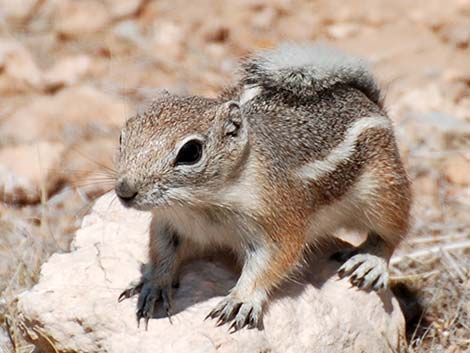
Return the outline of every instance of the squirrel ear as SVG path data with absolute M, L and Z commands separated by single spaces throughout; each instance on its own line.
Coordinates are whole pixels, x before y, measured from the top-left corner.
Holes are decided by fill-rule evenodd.
M 222 108 L 225 118 L 223 124 L 223 130 L 224 136 L 237 136 L 239 133 L 243 123 L 239 104 L 235 101 L 231 101 L 224 103 Z

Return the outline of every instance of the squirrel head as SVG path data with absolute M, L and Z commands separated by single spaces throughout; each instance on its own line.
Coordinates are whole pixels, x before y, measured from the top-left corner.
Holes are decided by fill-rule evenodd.
M 116 194 L 125 206 L 143 210 L 148 210 L 158 207 L 185 206 L 195 206 L 209 202 L 228 185 L 235 180 L 245 161 L 249 151 L 248 130 L 239 105 L 236 101 L 221 102 L 217 100 L 198 97 L 178 97 L 167 94 L 152 103 L 146 111 L 129 119 L 121 131 L 118 164 L 118 174 L 115 187 Z

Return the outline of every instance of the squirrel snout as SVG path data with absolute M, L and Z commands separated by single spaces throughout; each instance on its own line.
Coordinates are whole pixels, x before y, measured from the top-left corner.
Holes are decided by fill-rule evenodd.
M 135 186 L 128 178 L 124 177 L 120 177 L 117 181 L 115 187 L 115 192 L 118 197 L 123 201 L 130 201 L 135 198 L 138 193 L 137 190 Z

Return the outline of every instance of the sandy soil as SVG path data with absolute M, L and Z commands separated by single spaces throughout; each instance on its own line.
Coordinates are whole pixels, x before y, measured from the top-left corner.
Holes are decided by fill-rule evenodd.
M 215 96 L 233 77 L 238 59 L 254 50 L 273 46 L 282 41 L 327 41 L 369 60 L 384 90 L 387 110 L 394 121 L 401 151 L 414 185 L 415 197 L 414 212 L 415 224 L 409 238 L 397 252 L 391 266 L 395 279 L 415 290 L 424 312 L 411 304 L 417 329 L 410 324 L 410 343 L 403 351 L 465 352 L 470 345 L 470 30 L 470 4 L 469 0 L 315 1 L 300 0 L 256 1 L 108 0 L 0 0 L 0 234 L 0 325 L 0 349 L 19 352 L 27 348 L 15 325 L 15 297 L 37 282 L 40 266 L 52 252 L 67 251 L 74 231 L 94 198 L 112 187 L 112 167 L 120 124 L 159 90 L 164 88 L 177 93 Z M 401 288 L 402 295 L 412 301 L 415 292 Z

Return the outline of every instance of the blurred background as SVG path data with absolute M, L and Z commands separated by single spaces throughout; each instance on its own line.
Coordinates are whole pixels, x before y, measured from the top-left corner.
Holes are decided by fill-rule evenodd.
M 53 252 L 67 252 L 74 233 L 95 198 L 113 187 L 112 171 L 120 127 L 127 118 L 163 87 L 175 93 L 214 96 L 233 79 L 238 60 L 256 49 L 272 47 L 283 41 L 322 41 L 332 43 L 369 61 L 385 93 L 387 110 L 394 121 L 399 145 L 414 186 L 414 226 L 411 235 L 392 258 L 392 272 L 395 281 L 406 284 L 400 293 L 409 299 L 409 352 L 470 352 L 470 28 L 470 0 L 368 1 L 286 0 L 198 1 L 168 0 L 0 0 L 0 352 L 27 352 L 30 348 L 21 338 L 15 317 L 15 298 L 38 281 L 40 266 Z

